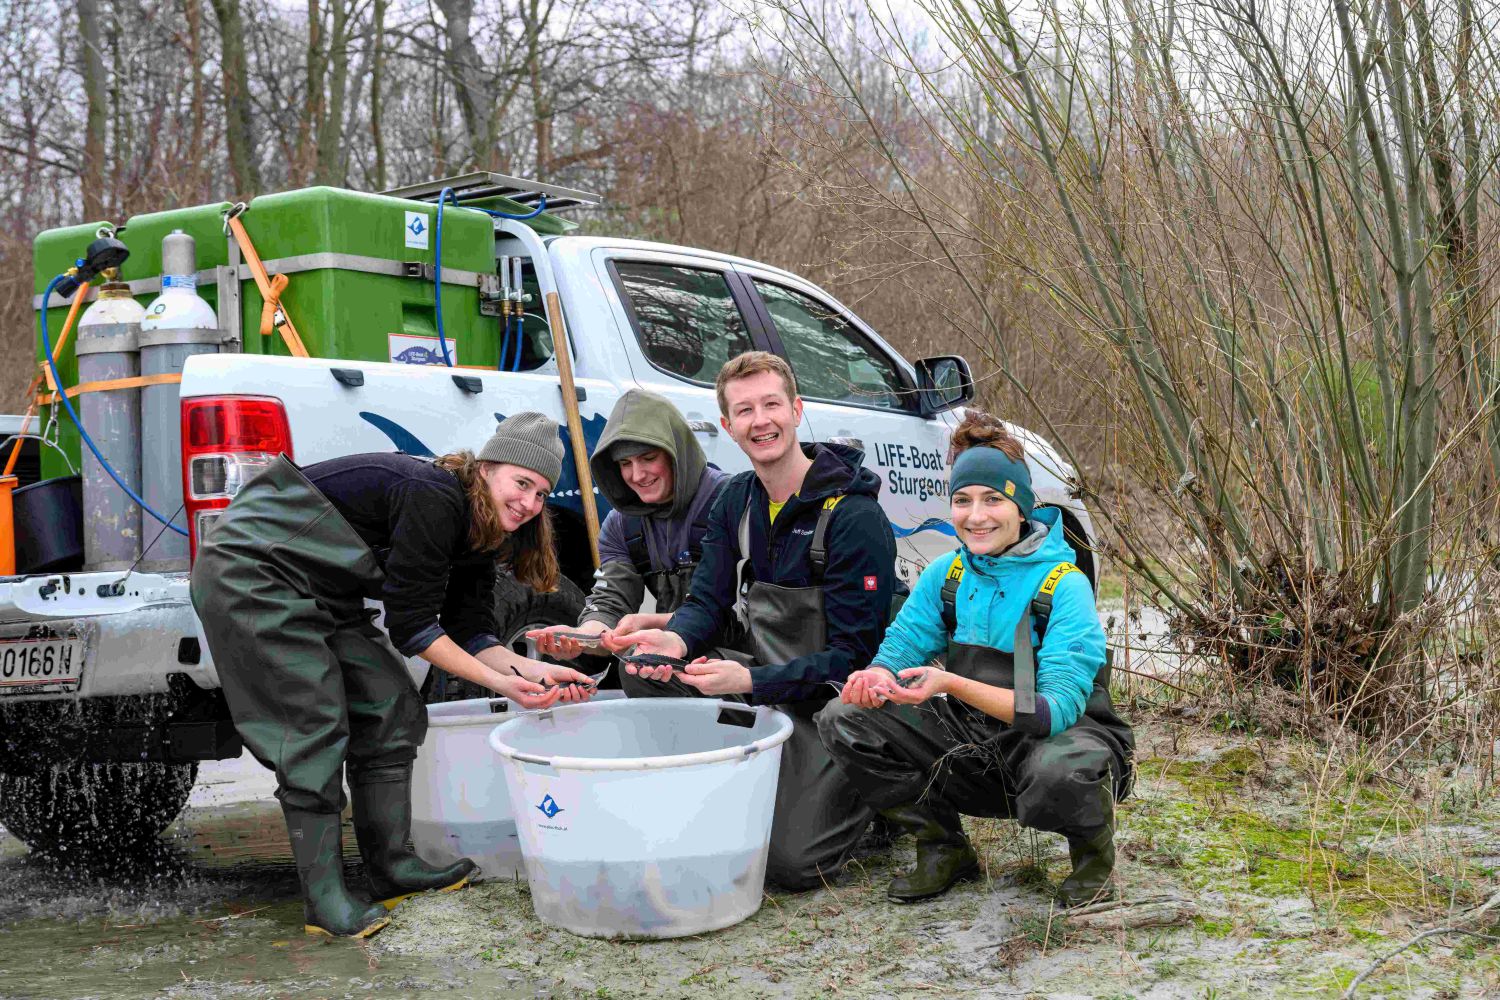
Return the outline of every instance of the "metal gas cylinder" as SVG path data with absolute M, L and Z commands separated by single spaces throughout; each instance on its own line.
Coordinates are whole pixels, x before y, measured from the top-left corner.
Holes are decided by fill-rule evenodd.
M 196 249 L 194 239 L 178 229 L 164 237 L 162 251 L 163 271 L 161 295 L 146 308 L 140 334 L 140 363 L 142 376 L 181 374 L 186 360 L 193 355 L 218 352 L 223 335 L 213 308 L 196 294 Z M 141 393 L 140 408 L 143 443 L 141 458 L 143 497 L 152 508 L 184 529 L 179 384 L 169 382 L 145 387 Z M 141 569 L 157 572 L 189 569 L 189 549 L 187 537 L 165 529 L 150 517 L 144 524 L 147 548 L 141 562 Z
M 96 301 L 81 315 L 75 349 L 80 383 L 129 378 L 139 375 L 139 340 L 145 311 L 132 296 L 128 284 L 111 281 L 101 286 Z M 115 483 L 90 451 L 84 448 L 82 475 L 85 570 L 129 569 L 141 552 L 142 513 L 138 505 Z M 76 397 L 81 423 L 108 463 L 131 488 L 139 492 L 141 484 L 141 437 L 140 388 L 87 392 Z

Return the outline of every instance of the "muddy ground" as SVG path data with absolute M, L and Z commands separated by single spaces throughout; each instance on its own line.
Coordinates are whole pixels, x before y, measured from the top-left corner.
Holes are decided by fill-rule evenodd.
M 799 896 L 768 892 L 759 914 L 727 931 L 669 942 L 607 942 L 578 938 L 535 921 L 525 883 L 502 882 L 403 903 L 382 935 L 362 944 L 305 938 L 283 834 L 266 775 L 244 760 L 206 767 L 188 810 L 153 855 L 102 877 L 66 872 L 0 834 L 0 997 L 314 997 L 440 995 L 456 997 L 846 997 L 1253 998 L 1338 996 L 1359 972 L 1417 932 L 1488 899 L 1500 881 L 1500 806 L 1469 770 L 1438 759 L 1391 768 L 1295 739 L 1247 735 L 1232 714 L 1156 712 L 1137 704 L 1131 713 L 1141 737 L 1140 776 L 1134 797 L 1120 809 L 1120 881 L 1130 906 L 1094 917 L 1103 927 L 1084 928 L 1051 907 L 1047 889 L 1067 867 L 1063 841 L 996 821 L 969 825 L 987 863 L 988 879 L 921 906 L 887 905 L 882 887 L 911 857 L 911 841 L 864 855 L 840 884 Z M 1430 940 L 1381 967 L 1360 989 L 1359 996 L 1500 997 L 1500 954 L 1483 937 L 1451 936 Z M 1468 928 L 1500 935 L 1500 909 Z M 1139 927 L 1110 928 L 1122 913 Z

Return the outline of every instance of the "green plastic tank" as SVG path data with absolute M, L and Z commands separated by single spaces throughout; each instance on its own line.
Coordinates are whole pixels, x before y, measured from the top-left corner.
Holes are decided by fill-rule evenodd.
M 251 201 L 242 221 L 262 262 L 324 254 L 311 269 L 290 273 L 281 301 L 311 356 L 376 362 L 423 357 L 423 349 L 438 357 L 434 286 L 429 267 L 437 262 L 437 205 L 328 187 L 316 187 L 262 196 Z M 160 276 L 162 239 L 179 229 L 195 238 L 199 272 L 228 263 L 228 238 L 223 233 L 224 202 L 133 216 L 115 234 L 132 252 L 120 271 L 125 282 Z M 481 314 L 479 289 L 443 283 L 444 335 L 456 345 L 458 365 L 498 367 L 502 335 L 499 317 Z M 443 220 L 443 269 L 496 274 L 493 221 L 488 215 L 448 205 Z M 39 297 L 51 279 L 81 256 L 103 222 L 46 230 L 34 239 L 34 291 Z M 263 300 L 248 270 L 241 269 L 241 352 L 249 354 L 289 355 L 280 334 L 264 337 L 259 333 Z M 65 413 L 59 413 L 59 443 L 76 466 L 81 442 Z M 526 222 L 544 235 L 572 230 L 572 223 L 544 214 Z M 415 278 L 368 271 L 389 262 L 429 264 Z M 54 450 L 43 448 L 43 476 L 65 475 L 69 467 Z M 71 341 L 57 363 L 66 385 L 78 381 Z M 529 207 L 500 197 L 475 203 L 512 214 L 525 214 Z M 199 283 L 198 293 L 220 313 L 218 289 L 211 279 Z M 55 344 L 66 314 L 66 307 L 52 307 L 48 325 Z M 37 361 L 44 358 L 39 331 L 35 337 Z M 145 305 L 158 294 L 152 290 L 136 297 Z

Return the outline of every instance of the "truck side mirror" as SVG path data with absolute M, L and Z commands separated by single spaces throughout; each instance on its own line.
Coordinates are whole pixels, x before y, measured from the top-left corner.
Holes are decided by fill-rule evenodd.
M 915 365 L 919 382 L 919 396 L 922 412 L 929 416 L 952 409 L 974 398 L 974 383 L 969 365 L 963 357 L 955 355 L 943 355 L 920 359 Z

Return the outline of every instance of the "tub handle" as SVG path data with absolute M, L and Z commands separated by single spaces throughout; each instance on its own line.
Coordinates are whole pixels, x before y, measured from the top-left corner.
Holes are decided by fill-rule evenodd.
M 513 759 L 521 762 L 540 765 L 548 767 L 552 766 L 552 758 L 541 757 L 525 753 L 512 751 L 510 755 Z
M 731 725 L 743 728 L 753 728 L 757 720 L 757 712 L 752 708 L 744 708 L 725 704 L 721 704 L 717 722 L 722 725 Z
M 774 738 L 774 734 L 754 741 L 744 746 L 744 754 L 747 758 L 766 749 Z

